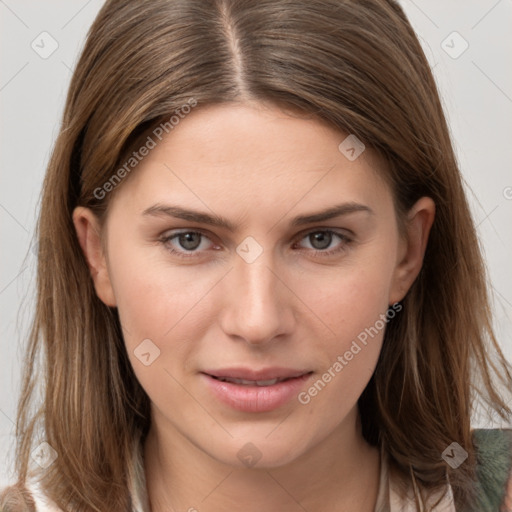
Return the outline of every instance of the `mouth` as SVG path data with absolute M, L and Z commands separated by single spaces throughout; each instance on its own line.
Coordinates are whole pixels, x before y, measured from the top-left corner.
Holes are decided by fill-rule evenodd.
M 268 412 L 283 406 L 299 393 L 304 384 L 312 375 L 312 371 L 295 370 L 279 368 L 272 368 L 258 371 L 247 369 L 212 370 L 200 372 L 214 398 L 226 405 L 243 412 Z
M 263 380 L 251 380 L 241 379 L 229 377 L 218 377 L 211 375 L 209 375 L 213 378 L 222 382 L 227 382 L 240 385 L 249 386 L 257 386 L 261 387 L 272 386 L 278 383 L 287 381 L 297 377 L 288 377 L 271 379 Z

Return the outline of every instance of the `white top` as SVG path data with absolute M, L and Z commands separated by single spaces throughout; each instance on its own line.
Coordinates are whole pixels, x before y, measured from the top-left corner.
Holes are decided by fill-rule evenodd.
M 440 492 L 429 496 L 427 503 L 418 509 L 414 498 L 416 485 L 412 480 L 409 487 L 407 496 L 402 496 L 395 479 L 389 476 L 387 454 L 381 449 L 381 464 L 379 489 L 375 512 L 422 512 L 429 509 L 444 495 L 442 499 L 435 507 L 436 512 L 456 512 L 451 486 L 447 483 L 446 488 Z M 131 512 L 151 512 L 148 500 L 142 454 L 139 444 L 134 449 L 134 472 L 129 479 L 133 506 Z M 37 482 L 34 480 L 27 484 L 27 488 L 31 493 L 34 499 L 37 512 L 63 512 L 55 504 L 46 498 L 42 493 Z

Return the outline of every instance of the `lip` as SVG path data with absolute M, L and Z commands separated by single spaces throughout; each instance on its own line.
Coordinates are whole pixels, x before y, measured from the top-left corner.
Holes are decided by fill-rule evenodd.
M 244 368 L 232 368 L 228 369 L 201 371 L 201 376 L 209 390 L 216 399 L 233 408 L 243 412 L 269 412 L 282 406 L 298 395 L 306 380 L 311 377 L 313 371 L 281 368 L 270 368 L 259 370 L 255 370 Z M 221 381 L 220 378 L 242 379 L 252 381 L 263 381 L 277 379 L 287 379 L 268 386 L 251 385 Z
M 219 378 L 232 378 L 256 381 L 269 380 L 279 378 L 292 378 L 300 376 L 311 372 L 308 370 L 293 369 L 281 367 L 271 367 L 258 370 L 255 370 L 251 368 L 237 367 L 222 369 L 214 370 L 205 370 L 203 373 Z

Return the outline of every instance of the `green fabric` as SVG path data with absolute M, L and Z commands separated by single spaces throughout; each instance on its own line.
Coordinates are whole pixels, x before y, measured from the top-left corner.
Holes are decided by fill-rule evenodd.
M 498 512 L 505 496 L 506 486 L 512 467 L 512 429 L 474 429 L 473 436 L 477 459 L 478 495 L 477 501 L 470 512 Z

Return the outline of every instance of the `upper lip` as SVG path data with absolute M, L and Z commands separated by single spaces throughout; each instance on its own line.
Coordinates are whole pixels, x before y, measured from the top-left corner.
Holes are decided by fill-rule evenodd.
M 203 373 L 219 378 L 230 378 L 247 380 L 252 381 L 260 381 L 276 379 L 283 379 L 299 377 L 312 372 L 307 370 L 301 370 L 278 367 L 270 367 L 257 370 L 248 368 L 238 367 L 236 368 L 231 368 L 203 371 Z

